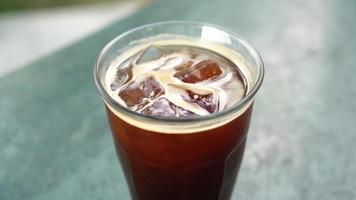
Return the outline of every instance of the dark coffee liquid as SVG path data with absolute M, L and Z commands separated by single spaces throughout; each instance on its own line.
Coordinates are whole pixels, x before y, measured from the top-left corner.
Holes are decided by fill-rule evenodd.
M 119 118 L 107 107 L 107 111 L 118 155 L 131 191 L 133 199 L 148 200 L 226 200 L 230 197 L 243 156 L 245 144 L 252 109 L 252 105 L 242 115 L 230 122 L 220 127 L 200 132 L 189 134 L 169 134 L 161 133 L 145 130 L 129 124 Z
M 230 197 L 242 159 L 252 108 L 252 104 L 236 118 L 220 126 L 197 131 L 177 133 L 162 129 L 146 129 L 136 123 L 129 123 L 107 107 L 107 112 L 116 147 L 133 199 L 152 200 L 226 200 Z M 110 86 L 113 94 L 120 98 L 123 105 L 138 113 L 165 118 L 193 118 L 203 115 L 207 115 L 224 110 L 237 103 L 246 93 L 247 88 L 243 76 L 233 63 L 219 55 L 207 50 L 190 47 L 161 47 L 162 52 L 150 47 L 138 56 L 131 59 L 117 70 L 117 74 Z

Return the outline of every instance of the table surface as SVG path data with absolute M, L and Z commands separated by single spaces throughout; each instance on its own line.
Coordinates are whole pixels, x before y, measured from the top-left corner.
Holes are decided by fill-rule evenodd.
M 356 199 L 356 132 L 354 128 L 356 123 L 356 21 L 356 1 L 318 0 L 267 1 L 255 0 L 248 1 L 224 0 L 166 1 L 162 0 L 153 3 L 137 13 L 53 54 L 47 56 L 18 71 L 0 79 L 0 200 L 25 199 L 29 200 L 78 199 L 129 199 L 127 186 L 118 163 L 101 99 L 94 85 L 92 70 L 97 55 L 101 48 L 115 36 L 136 26 L 158 21 L 179 19 L 204 21 L 220 25 L 239 33 L 252 43 L 260 52 L 265 61 L 266 74 L 264 83 L 257 96 L 244 160 L 233 196 L 234 200 L 321 200 L 349 200 Z

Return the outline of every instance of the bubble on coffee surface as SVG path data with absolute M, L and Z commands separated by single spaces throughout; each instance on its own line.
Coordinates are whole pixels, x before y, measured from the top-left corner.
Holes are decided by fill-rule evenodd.
M 120 99 L 119 103 L 136 112 L 157 117 L 170 118 L 193 118 L 198 116 L 202 116 L 221 111 L 231 106 L 243 98 L 246 92 L 243 78 L 237 67 L 228 60 L 218 54 L 201 48 L 185 46 L 166 46 L 150 45 L 125 61 L 127 63 L 118 65 L 115 76 L 111 79 L 110 88 L 113 94 Z

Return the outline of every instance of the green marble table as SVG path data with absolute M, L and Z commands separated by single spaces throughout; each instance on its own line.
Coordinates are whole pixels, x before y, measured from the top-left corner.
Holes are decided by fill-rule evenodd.
M 0 200 L 63 200 L 91 199 L 120 200 L 129 199 L 128 190 L 116 157 L 102 102 L 93 82 L 92 68 L 98 52 L 110 39 L 123 32 L 136 26 L 157 21 L 178 19 L 205 21 L 223 26 L 239 33 L 255 45 L 264 59 L 266 68 L 265 81 L 257 97 L 245 157 L 233 197 L 234 200 L 356 200 L 356 31 L 356 1 L 318 0 L 267 1 L 255 0 L 248 1 L 226 0 L 165 1 L 154 2 L 132 16 L 122 21 L 115 23 L 80 41 L 33 63 L 25 68 L 0 79 Z

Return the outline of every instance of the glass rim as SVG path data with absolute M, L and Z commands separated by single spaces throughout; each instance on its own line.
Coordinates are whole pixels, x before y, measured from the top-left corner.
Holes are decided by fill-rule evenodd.
M 110 105 L 115 111 L 126 114 L 132 117 L 138 118 L 144 120 L 150 120 L 148 121 L 175 123 L 175 122 L 182 123 L 189 123 L 209 120 L 219 118 L 227 115 L 244 108 L 254 97 L 259 89 L 263 81 L 264 77 L 264 65 L 262 59 L 260 55 L 254 47 L 246 40 L 238 34 L 225 28 L 209 23 L 204 22 L 192 21 L 163 21 L 161 22 L 157 22 L 144 25 L 133 28 L 117 36 L 110 41 L 104 47 L 100 52 L 96 60 L 94 67 L 94 76 L 95 84 L 100 93 L 104 99 L 104 101 Z M 158 117 L 147 115 L 142 114 L 134 111 L 120 104 L 115 100 L 111 96 L 106 90 L 100 79 L 100 64 L 102 59 L 115 43 L 116 43 L 126 36 L 137 31 L 143 30 L 150 27 L 158 27 L 164 25 L 181 25 L 206 26 L 214 28 L 222 31 L 228 34 L 228 35 L 248 49 L 254 60 L 257 64 L 258 73 L 254 84 L 249 92 L 239 101 L 232 106 L 224 110 L 218 112 L 203 116 L 199 116 L 191 118 L 178 118 Z

